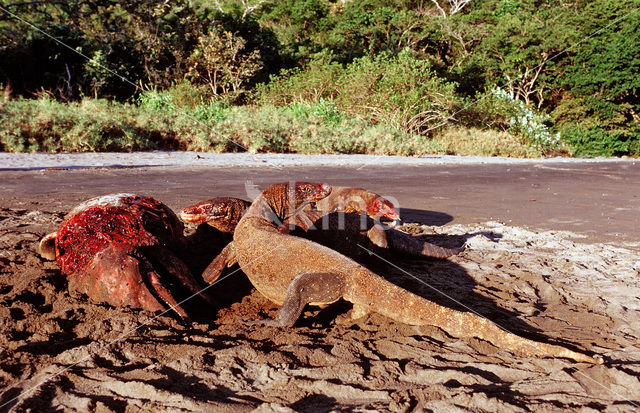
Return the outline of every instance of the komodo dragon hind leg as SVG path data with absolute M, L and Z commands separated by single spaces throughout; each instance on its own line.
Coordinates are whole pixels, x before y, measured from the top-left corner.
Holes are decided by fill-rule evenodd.
M 294 325 L 306 304 L 329 304 L 338 300 L 342 297 L 346 287 L 346 283 L 342 275 L 330 273 L 309 273 L 307 274 L 302 274 L 293 279 L 288 288 L 284 302 L 275 319 L 271 320 L 260 320 L 253 323 L 254 324 L 277 327 L 290 327 Z
M 230 267 L 237 263 L 233 246 L 233 242 L 229 243 L 207 267 L 203 272 L 202 275 L 203 280 L 209 284 L 213 284 L 220 276 L 222 272 L 225 267 Z

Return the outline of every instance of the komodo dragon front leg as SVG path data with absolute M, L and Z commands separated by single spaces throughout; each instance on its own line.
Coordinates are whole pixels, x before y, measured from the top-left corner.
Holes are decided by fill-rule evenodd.
M 206 268 L 203 272 L 202 275 L 203 280 L 209 284 L 213 284 L 220 276 L 225 267 L 230 267 L 238 263 L 235 255 L 233 242 L 229 242 L 223 249 Z
M 299 318 L 305 306 L 309 304 L 321 306 L 331 304 L 337 301 L 344 295 L 346 287 L 346 281 L 342 275 L 330 273 L 310 273 L 306 274 L 302 274 L 293 279 L 289 286 L 282 306 L 279 310 L 277 316 L 271 320 L 258 320 L 252 323 L 262 325 L 276 327 L 292 327 Z

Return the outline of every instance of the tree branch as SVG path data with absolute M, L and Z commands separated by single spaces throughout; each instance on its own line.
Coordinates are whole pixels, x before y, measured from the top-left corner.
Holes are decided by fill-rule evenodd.
M 441 12 L 444 18 L 448 17 L 445 11 L 439 4 L 437 0 L 432 0 L 432 2 L 436 5 L 437 9 Z
M 452 4 L 452 8 L 450 11 L 450 15 L 454 15 L 467 5 L 472 0 L 449 0 L 449 3 Z
M 461 10 L 468 4 L 469 4 L 471 0 L 447 0 L 450 6 L 449 11 L 449 16 L 453 15 L 457 13 Z M 447 13 L 440 5 L 437 0 L 432 0 L 436 7 L 442 14 L 443 18 L 447 18 Z

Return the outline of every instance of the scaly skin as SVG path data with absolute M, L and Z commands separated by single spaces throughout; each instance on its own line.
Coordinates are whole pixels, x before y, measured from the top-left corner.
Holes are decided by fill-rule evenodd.
M 397 321 L 412 325 L 430 325 L 438 327 L 454 337 L 478 337 L 499 347 L 515 351 L 528 356 L 561 357 L 596 364 L 603 363 L 601 358 L 595 358 L 555 345 L 532 341 L 504 331 L 487 319 L 441 306 L 398 287 L 346 257 L 333 250 L 305 239 L 278 232 L 278 223 L 292 214 L 292 210 L 282 207 L 290 205 L 297 209 L 325 194 L 328 189 L 325 184 L 296 184 L 296 190 L 291 192 L 298 198 L 292 201 L 288 184 L 276 184 L 268 188 L 257 198 L 239 223 L 234 234 L 234 252 L 240 266 L 257 290 L 270 300 L 282 306 L 276 319 L 264 323 L 279 326 L 293 326 L 306 304 L 324 305 L 332 303 L 342 298 L 354 304 L 354 313 L 360 316 L 370 312 L 377 312 Z M 307 189 L 302 192 L 298 190 L 299 185 Z
M 392 204 L 377 194 L 360 188 L 333 187 L 331 194 L 325 198 L 315 203 L 313 209 L 310 204 L 292 219 L 287 220 L 278 227 L 281 232 L 289 232 L 294 225 L 286 225 L 294 222 L 307 233 L 299 230 L 293 233 L 339 251 L 351 257 L 358 257 L 367 254 L 358 245 L 381 252 L 386 249 L 412 255 L 444 259 L 461 252 L 464 248 L 445 248 L 417 239 L 410 235 L 392 228 L 383 228 L 375 218 L 382 216 L 395 220 L 400 218 Z M 238 222 L 251 203 L 237 198 L 218 197 L 184 208 L 178 215 L 184 221 L 200 224 L 206 223 L 224 232 L 233 233 Z M 224 268 L 236 263 L 233 254 L 233 247 L 230 243 L 203 273 L 203 277 L 206 282 L 212 283 L 219 277 Z
M 318 232 L 312 233 L 305 237 L 325 245 L 335 246 L 338 241 L 341 245 L 335 249 L 342 251 L 352 248 L 354 256 L 363 252 L 353 249 L 353 244 L 362 244 L 370 248 L 386 248 L 412 255 L 436 258 L 447 258 L 461 252 L 464 248 L 445 248 L 421 241 L 409 235 L 391 228 L 384 229 L 376 220 L 380 217 L 385 217 L 392 220 L 399 220 L 400 216 L 392 203 L 376 193 L 360 188 L 334 186 L 330 195 L 306 208 L 305 213 L 311 209 L 325 211 L 325 214 L 316 215 L 315 219 L 311 218 L 314 226 L 323 230 Z M 344 240 L 339 231 L 343 231 L 352 240 Z M 348 215 L 330 214 L 336 212 L 344 212 L 356 215 Z M 300 225 L 304 230 L 308 229 L 304 225 Z M 372 219 L 365 218 L 365 214 Z
M 76 207 L 67 215 L 57 231 L 44 237 L 40 246 L 42 257 L 56 259 L 63 274 L 67 275 L 70 288 L 86 294 L 94 301 L 108 303 L 115 306 L 125 305 L 155 311 L 171 307 L 183 318 L 188 318 L 185 309 L 178 305 L 177 290 L 181 290 L 183 297 L 200 292 L 199 286 L 185 265 L 171 250 L 184 241 L 182 224 L 168 207 L 150 197 L 144 197 L 131 194 L 114 194 L 88 200 Z
M 400 219 L 400 216 L 392 203 L 376 193 L 360 188 L 332 186 L 332 193 L 325 198 L 311 205 L 315 209 L 330 212 L 343 212 L 360 214 L 365 213 L 371 218 L 376 219 L 383 216 L 394 221 Z
M 390 227 L 384 228 L 380 222 L 372 219 L 365 214 L 333 212 L 325 215 L 315 221 L 312 225 L 318 230 L 310 230 L 304 233 L 297 231 L 291 233 L 313 241 L 329 247 L 351 257 L 356 257 L 368 254 L 358 244 L 368 249 L 372 249 L 379 253 L 384 253 L 385 250 L 418 256 L 444 259 L 463 251 L 463 248 L 444 248 L 418 239 L 410 235 Z
M 229 233 L 233 233 L 237 224 L 240 220 L 245 211 L 249 208 L 251 202 L 236 198 L 228 197 L 216 197 L 187 207 L 181 210 L 178 215 L 182 221 L 198 224 L 206 223 L 222 232 Z

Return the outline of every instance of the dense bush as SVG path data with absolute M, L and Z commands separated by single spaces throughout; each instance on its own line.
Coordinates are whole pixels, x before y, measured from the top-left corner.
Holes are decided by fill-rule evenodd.
M 428 62 L 414 57 L 410 51 L 403 51 L 397 55 L 381 54 L 371 57 L 360 57 L 344 67 L 337 63 L 312 62 L 306 70 L 289 71 L 278 77 L 273 77 L 269 83 L 257 88 L 258 103 L 263 104 L 269 103 L 288 104 L 295 102 L 320 102 L 324 100 L 332 100 L 340 111 L 375 124 L 389 124 L 401 130 L 411 133 L 425 134 L 432 128 L 446 121 L 448 116 L 461 105 L 461 99 L 454 94 L 456 85 L 438 77 L 430 68 Z
M 611 131 L 599 125 L 594 125 L 589 128 L 585 128 L 578 126 L 568 126 L 562 130 L 562 135 L 564 142 L 570 146 L 576 156 L 584 156 L 588 157 L 599 156 L 619 156 L 628 154 L 638 156 L 640 155 L 640 131 L 631 134 L 626 131 Z
M 238 94 L 244 91 L 243 86 L 253 78 L 262 68 L 261 56 L 258 50 L 247 52 L 246 48 L 247 40 L 221 28 L 216 28 L 198 38 L 198 44 L 189 57 L 189 70 L 187 76 L 197 82 L 208 86 L 212 95 L 226 94 L 231 93 Z
M 12 85 L 14 92 L 24 95 L 44 88 L 57 98 L 76 99 L 86 96 L 114 97 L 122 101 L 139 92 L 139 85 L 150 85 L 162 89 L 182 80 L 191 68 L 193 77 L 201 80 L 199 67 L 195 68 L 196 63 L 205 64 L 208 50 L 216 40 L 229 40 L 232 47 L 240 46 L 235 54 L 224 56 L 229 59 L 251 57 L 252 69 L 238 74 L 237 68 L 246 66 L 246 62 L 231 69 L 228 60 L 223 65 L 224 78 L 223 87 L 230 83 L 236 90 L 238 78 L 247 83 L 263 80 L 280 69 L 281 61 L 278 44 L 274 34 L 250 17 L 243 18 L 215 8 L 210 3 L 181 0 L 166 2 L 112 1 L 108 0 L 90 1 L 81 0 L 76 2 L 1 2 L 12 12 L 31 22 L 84 56 L 78 54 L 24 23 L 5 14 L 0 17 L 0 82 Z
M 113 104 L 103 100 L 85 100 L 79 103 L 62 104 L 45 98 L 37 100 L 14 100 L 4 104 L 0 109 L 4 121 L 0 129 L 0 146 L 3 151 L 18 152 L 52 152 L 69 151 L 73 152 L 92 151 L 129 151 L 160 148 L 183 149 L 188 147 L 188 137 L 180 136 L 164 121 L 149 113 L 127 104 Z
M 252 152 L 290 152 L 314 154 L 327 153 L 353 153 L 391 155 L 419 155 L 432 153 L 495 156 L 540 156 L 541 152 L 515 139 L 510 134 L 470 129 L 451 129 L 430 139 L 417 135 L 410 135 L 387 125 L 371 125 L 365 121 L 347 117 L 330 101 L 321 101 L 315 104 L 295 103 L 283 107 L 267 106 L 233 106 L 212 100 L 203 101 L 195 105 L 190 101 L 184 101 L 165 92 L 147 91 L 139 98 L 139 106 L 92 99 L 86 99 L 78 103 L 60 103 L 47 98 L 33 100 L 0 98 L 0 116 L 8 120 L 0 124 L 0 150 L 12 152 L 109 151 L 126 151 L 160 149 L 171 149 L 222 152 L 248 150 Z M 172 91 L 194 88 L 189 84 L 175 86 Z

